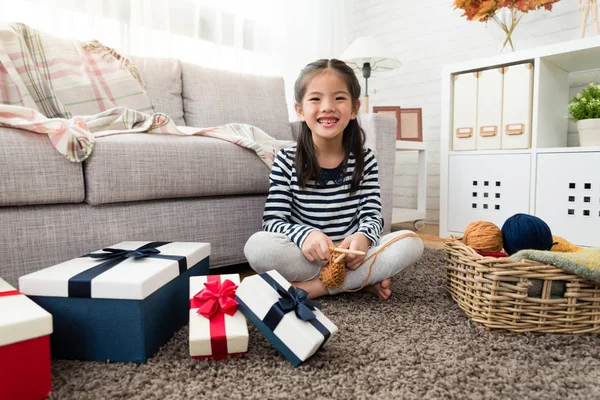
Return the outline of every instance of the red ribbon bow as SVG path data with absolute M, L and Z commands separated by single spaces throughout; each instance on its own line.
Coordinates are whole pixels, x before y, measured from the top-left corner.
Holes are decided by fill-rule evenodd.
M 196 312 L 210 319 L 219 313 L 223 313 L 232 316 L 236 313 L 237 309 L 238 303 L 235 299 L 235 293 L 238 286 L 228 278 L 223 282 L 217 279 L 205 282 L 205 288 L 196 294 L 191 300 L 190 307 L 199 309 Z

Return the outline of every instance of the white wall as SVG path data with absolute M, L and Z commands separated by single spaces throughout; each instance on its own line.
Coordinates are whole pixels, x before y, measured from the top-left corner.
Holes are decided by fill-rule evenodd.
M 347 8 L 347 0 L 303 0 L 302 2 L 282 1 L 278 2 L 285 27 L 284 32 L 276 49 L 276 56 L 280 61 L 282 74 L 285 82 L 286 97 L 290 120 L 295 121 L 297 117 L 294 107 L 294 95 L 293 90 L 294 84 L 300 72 L 307 64 L 322 58 L 337 58 L 350 43 L 348 35 L 350 29 L 348 22 L 351 17 L 351 10 Z
M 490 56 L 497 53 L 500 36 L 495 25 L 466 20 L 459 10 L 453 10 L 453 0 L 429 0 L 423 1 L 395 0 L 350 0 L 348 4 L 350 42 L 360 36 L 373 35 L 403 62 L 403 66 L 399 69 L 374 76 L 369 79 L 369 90 L 370 106 L 396 105 L 406 108 L 423 108 L 423 140 L 429 142 L 428 175 L 427 221 L 439 222 L 439 190 L 440 156 L 439 147 L 440 123 L 441 71 L 442 65 Z M 554 5 L 553 11 L 536 11 L 525 15 L 515 30 L 514 41 L 517 50 L 572 40 L 579 37 L 581 13 L 578 9 L 577 0 L 562 0 Z M 417 182 L 417 155 L 398 153 L 394 191 L 394 207 L 416 208 Z M 589 22 L 587 35 L 592 34 Z

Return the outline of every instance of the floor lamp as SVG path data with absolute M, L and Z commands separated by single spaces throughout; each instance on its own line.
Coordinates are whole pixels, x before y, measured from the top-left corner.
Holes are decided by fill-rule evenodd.
M 365 93 L 364 100 L 366 112 L 369 112 L 368 79 L 371 75 L 371 72 L 382 71 L 387 71 L 395 69 L 403 65 L 399 60 L 388 55 L 389 52 L 372 36 L 367 36 L 358 38 L 342 53 L 340 59 L 356 70 L 362 72 L 362 75 L 365 79 Z

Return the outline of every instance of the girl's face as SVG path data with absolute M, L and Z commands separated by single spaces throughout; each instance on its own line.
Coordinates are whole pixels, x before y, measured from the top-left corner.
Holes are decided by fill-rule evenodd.
M 338 72 L 332 69 L 325 69 L 313 77 L 308 84 L 302 103 L 295 105 L 296 111 L 300 120 L 306 122 L 312 133 L 314 144 L 334 141 L 342 143 L 343 133 L 350 120 L 355 119 L 361 103 L 353 104 L 349 89 L 346 83 Z

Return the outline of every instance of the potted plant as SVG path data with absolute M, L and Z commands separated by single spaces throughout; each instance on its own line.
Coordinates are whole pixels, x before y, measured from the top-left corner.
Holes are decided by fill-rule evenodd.
M 568 110 L 570 115 L 568 118 L 569 120 L 577 123 L 577 127 L 579 134 L 580 146 L 584 147 L 595 146 L 600 146 L 600 86 L 595 83 L 591 83 L 569 101 Z

